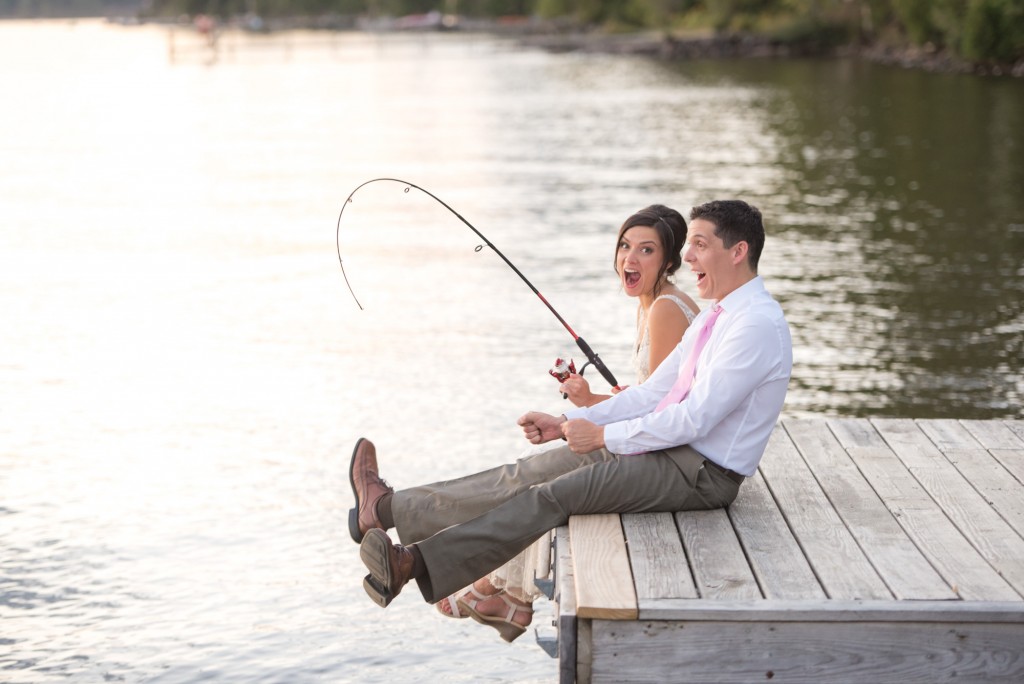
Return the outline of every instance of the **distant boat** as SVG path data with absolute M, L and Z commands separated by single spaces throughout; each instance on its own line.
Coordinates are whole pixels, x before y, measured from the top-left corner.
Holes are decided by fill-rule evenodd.
M 460 21 L 456 15 L 442 13 L 437 10 L 422 14 L 411 14 L 395 18 L 391 17 L 363 18 L 356 23 L 360 28 L 365 30 L 386 31 L 440 31 L 457 29 Z

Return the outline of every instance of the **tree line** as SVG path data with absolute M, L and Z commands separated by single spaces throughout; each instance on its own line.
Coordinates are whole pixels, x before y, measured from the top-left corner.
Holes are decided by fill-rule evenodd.
M 927 50 L 943 50 L 970 61 L 1012 63 L 1024 59 L 1024 0 L 145 0 L 146 14 L 166 16 L 208 14 L 224 18 L 255 12 L 266 18 L 305 16 L 400 16 L 434 11 L 474 18 L 528 16 L 583 27 L 598 27 L 608 30 L 662 30 L 669 34 L 701 29 L 727 33 L 753 33 L 783 42 L 831 46 L 842 44 L 917 46 Z M 48 10 L 43 16 L 57 16 L 55 8 L 104 0 L 0 0 L 0 14 L 22 14 L 37 5 Z M 105 0 L 123 3 L 131 0 Z

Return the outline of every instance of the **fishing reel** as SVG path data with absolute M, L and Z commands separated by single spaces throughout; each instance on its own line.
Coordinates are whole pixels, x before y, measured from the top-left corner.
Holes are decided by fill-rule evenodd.
M 577 373 L 574 362 L 571 358 L 567 361 L 556 357 L 556 361 L 548 373 L 561 383 L 569 379 L 570 375 Z M 582 377 L 587 366 L 591 365 L 592 362 L 589 360 L 579 369 L 578 374 Z M 562 393 L 563 399 L 567 399 L 567 393 Z

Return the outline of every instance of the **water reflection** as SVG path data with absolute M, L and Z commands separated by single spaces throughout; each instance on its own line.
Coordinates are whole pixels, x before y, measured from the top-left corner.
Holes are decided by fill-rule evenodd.
M 374 437 L 397 487 L 452 476 L 507 460 L 523 448 L 514 421 L 522 410 L 564 408 L 546 371 L 555 356 L 578 355 L 568 335 L 518 278 L 443 209 L 397 185 L 367 188 L 346 215 L 342 250 L 364 312 L 349 300 L 334 254 L 334 219 L 348 191 L 373 176 L 405 176 L 449 201 L 516 263 L 624 381 L 629 372 L 634 304 L 621 295 L 611 267 L 615 229 L 624 216 L 654 200 L 684 208 L 716 196 L 748 196 L 763 207 L 772 233 L 761 267 L 792 321 L 797 360 L 788 413 L 952 417 L 1020 416 L 1022 199 L 1021 90 L 1016 82 L 918 74 L 840 62 L 689 63 L 673 65 L 616 56 L 543 54 L 477 38 L 288 34 L 289 50 L 274 42 L 223 51 L 216 64 L 169 58 L 162 28 L 117 29 L 95 22 L 0 23 L 0 52 L 20 67 L 0 73 L 0 87 L 17 106 L 1 107 L 0 258 L 0 398 L 0 598 L 0 667 L 11 682 L 128 680 L 343 681 L 552 681 L 558 668 L 525 638 L 509 647 L 463 621 L 445 621 L 410 596 L 383 612 L 368 602 L 358 583 L 364 572 L 346 532 L 348 453 L 357 436 Z
M 780 144 L 777 159 L 784 180 L 761 200 L 788 241 L 787 268 L 774 276 L 787 281 L 786 301 L 799 345 L 794 399 L 801 408 L 846 414 L 939 417 L 1018 415 L 1023 387 L 1020 369 L 1024 323 L 1024 270 L 1024 202 L 1019 189 L 1024 186 L 1024 93 L 1017 82 L 927 74 L 851 62 L 734 63 L 679 67 L 680 72 L 699 81 L 760 87 L 757 105 Z

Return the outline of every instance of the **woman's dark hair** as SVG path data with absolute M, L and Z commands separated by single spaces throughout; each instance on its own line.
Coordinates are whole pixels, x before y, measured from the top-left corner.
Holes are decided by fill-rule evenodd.
M 656 296 L 660 289 L 663 276 L 673 275 L 682 263 L 682 252 L 687 236 L 687 225 L 685 219 L 679 212 L 664 205 L 654 204 L 638 211 L 625 220 L 620 229 L 616 243 L 616 253 L 626 231 L 637 226 L 651 227 L 656 230 L 664 252 L 664 257 L 659 271 L 654 293 Z M 617 269 L 617 260 L 613 260 L 613 268 Z

